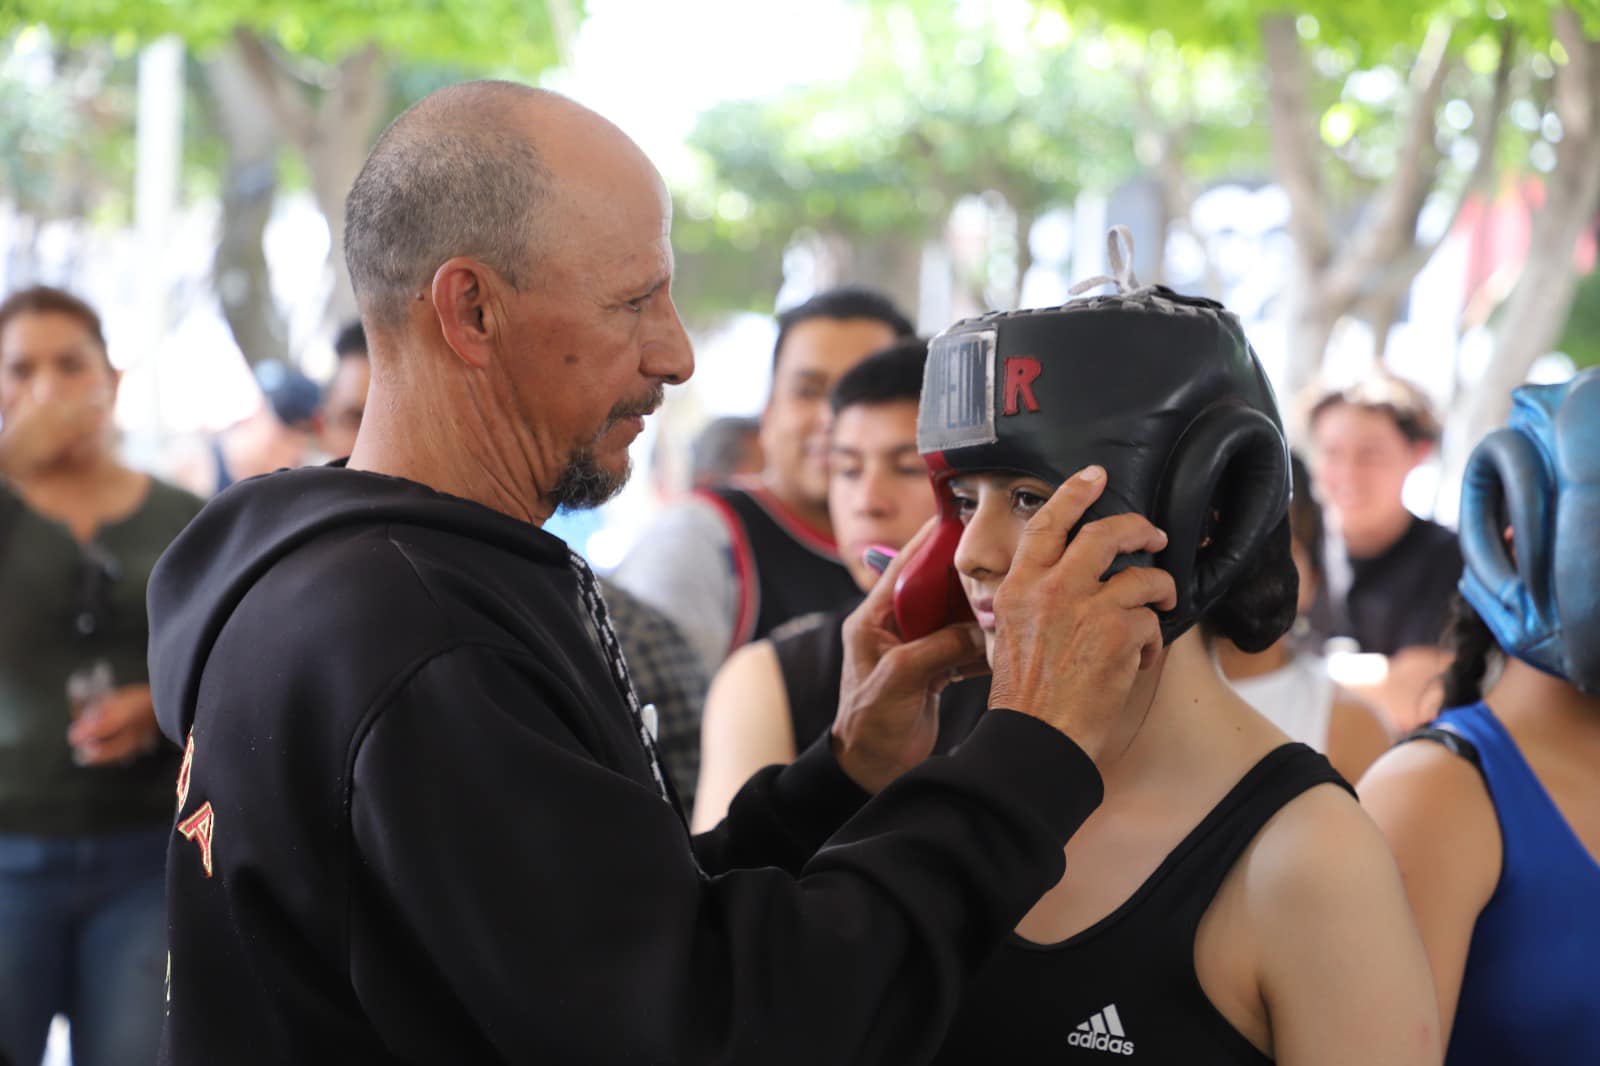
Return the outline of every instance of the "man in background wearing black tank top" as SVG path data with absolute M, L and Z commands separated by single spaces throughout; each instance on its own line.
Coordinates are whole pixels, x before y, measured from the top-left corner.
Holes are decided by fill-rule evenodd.
M 835 380 L 867 356 L 914 332 L 911 323 L 882 295 L 862 288 L 840 288 L 820 294 L 780 315 L 769 401 L 760 421 L 764 466 L 760 476 L 701 491 L 665 511 L 645 532 L 612 576 L 616 583 L 669 616 L 699 652 L 710 676 L 733 650 L 793 618 L 851 601 L 857 594 L 856 584 L 839 560 L 827 509 L 827 396 Z
M 694 827 L 709 829 L 724 817 L 729 802 L 748 778 L 763 766 L 789 762 L 830 729 L 838 706 L 845 650 L 841 624 L 859 600 L 857 596 L 836 609 L 799 616 L 733 653 L 724 664 L 706 701 L 699 765 L 707 791 L 692 804 Z M 910 339 L 869 357 L 842 376 L 829 397 L 834 417 L 830 434 L 829 507 L 842 558 L 862 592 L 872 589 L 879 575 L 861 559 L 867 547 L 901 548 L 933 513 L 934 499 L 916 444 L 916 420 L 927 349 L 926 340 Z M 987 678 L 975 678 L 950 687 L 941 695 L 938 752 L 966 733 L 987 704 Z

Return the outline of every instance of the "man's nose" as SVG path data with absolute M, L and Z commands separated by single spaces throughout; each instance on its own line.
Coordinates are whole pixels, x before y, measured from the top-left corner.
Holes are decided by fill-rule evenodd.
M 694 368 L 693 348 L 685 328 L 669 296 L 660 302 L 661 311 L 654 324 L 654 335 L 645 340 L 643 372 L 672 384 L 681 384 L 692 376 Z

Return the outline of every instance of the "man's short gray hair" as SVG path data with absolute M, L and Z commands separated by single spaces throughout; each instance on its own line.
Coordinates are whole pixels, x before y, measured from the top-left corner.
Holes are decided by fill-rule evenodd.
M 408 299 L 429 282 L 440 263 L 464 255 L 486 264 L 519 291 L 528 281 L 535 265 L 541 208 L 550 193 L 550 176 L 535 148 L 517 128 L 512 108 L 500 105 L 546 94 L 516 83 L 483 81 L 454 86 L 434 93 L 403 113 L 378 139 L 346 199 L 345 257 L 354 290 L 364 313 L 377 325 L 393 325 L 401 319 Z

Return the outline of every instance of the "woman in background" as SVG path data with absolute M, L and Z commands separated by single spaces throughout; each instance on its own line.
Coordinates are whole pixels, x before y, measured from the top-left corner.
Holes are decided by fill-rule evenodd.
M 1433 970 L 1450 1066 L 1524 1062 L 1563 1066 L 1600 1061 L 1600 647 L 1600 370 L 1588 370 L 1566 385 L 1519 388 L 1509 428 L 1490 434 L 1470 458 L 1463 483 L 1460 527 L 1465 568 L 1447 641 L 1455 656 L 1445 675 L 1445 707 L 1432 725 L 1381 758 L 1361 782 L 1362 800 L 1385 833 L 1399 862 Z M 1484 680 L 1491 664 L 1501 669 L 1485 691 Z
M 180 756 L 159 738 L 147 682 L 145 584 L 156 558 L 201 506 L 200 500 L 127 467 L 117 457 L 112 419 L 117 384 L 97 315 L 86 303 L 58 289 L 37 286 L 0 301 L 0 747 L 0 1056 L 22 1065 L 40 1061 L 53 1015 L 69 1017 L 75 1066 L 154 1063 L 162 1024 L 165 964 L 164 864 Z

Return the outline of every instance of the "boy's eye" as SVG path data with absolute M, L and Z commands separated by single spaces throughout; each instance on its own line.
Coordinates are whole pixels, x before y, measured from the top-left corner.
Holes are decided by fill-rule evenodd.
M 959 495 L 954 495 L 955 514 L 963 521 L 969 520 L 976 508 L 976 501 L 970 498 Z

